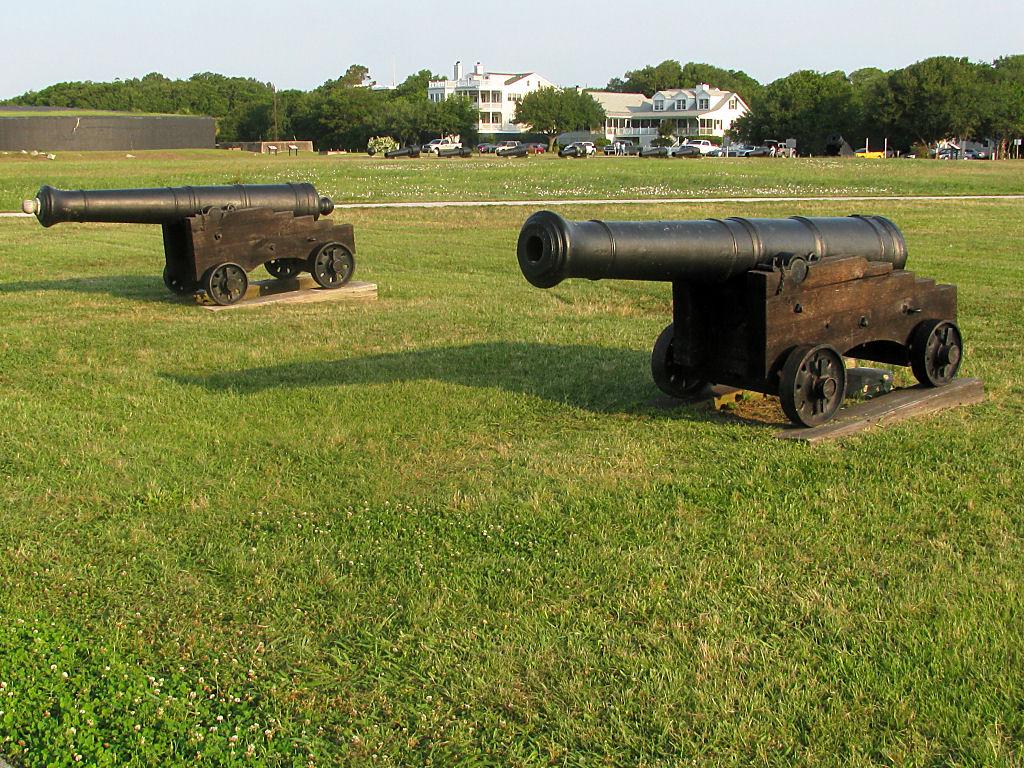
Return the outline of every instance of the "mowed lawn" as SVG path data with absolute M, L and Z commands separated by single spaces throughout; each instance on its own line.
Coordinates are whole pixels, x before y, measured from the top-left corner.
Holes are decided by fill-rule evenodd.
M 111 152 L 57 152 L 55 160 L 12 153 L 0 153 L 0 211 L 19 211 L 21 201 L 44 182 L 60 188 L 105 188 L 297 181 L 314 182 L 320 192 L 342 203 L 373 203 L 393 201 L 623 199 L 770 196 L 1024 194 L 1020 162 L 892 160 L 825 158 L 776 159 L 770 158 L 643 159 L 636 157 L 596 157 L 578 160 L 548 155 L 514 159 L 481 154 L 470 158 L 383 159 L 362 154 L 288 157 L 217 150 L 141 151 L 132 156 Z
M 649 377 L 649 350 L 671 311 L 667 284 L 574 281 L 543 292 L 527 284 L 515 262 L 515 238 L 529 208 L 357 210 L 334 214 L 356 225 L 357 277 L 380 285 L 377 303 L 285 305 L 211 313 L 166 293 L 159 227 L 62 224 L 46 231 L 33 220 L 0 219 L 0 754 L 14 765 L 523 766 L 832 765 L 1019 765 L 1024 758 L 1024 446 L 1023 201 L 979 201 L 558 207 L 569 218 L 681 218 L 879 213 L 899 223 L 910 245 L 909 269 L 958 286 L 966 355 L 961 374 L 985 379 L 988 401 L 812 448 L 774 438 L 783 414 L 772 404 L 753 417 L 666 405 Z M 189 157 L 180 173 L 169 159 L 106 160 L 102 177 L 85 158 L 59 173 L 59 162 L 0 159 L 3 209 L 44 181 L 74 187 L 233 181 L 216 156 Z M 910 174 L 907 191 L 1020 192 L 1021 167 L 1011 163 L 852 163 L 816 182 L 816 161 L 752 165 L 746 193 L 796 171 L 806 186 L 859 190 L 862 166 Z M 541 158 L 528 174 L 580 174 L 607 191 L 606 173 L 649 174 L 651 187 L 714 186 L 709 164 L 628 159 L 573 163 Z M 462 191 L 446 188 L 448 168 L 420 161 L 424 198 L 500 196 L 497 170 L 471 175 L 493 161 L 473 159 Z M 351 169 L 327 183 L 349 184 L 356 169 L 385 191 L 395 178 L 382 161 L 324 158 L 291 169 Z

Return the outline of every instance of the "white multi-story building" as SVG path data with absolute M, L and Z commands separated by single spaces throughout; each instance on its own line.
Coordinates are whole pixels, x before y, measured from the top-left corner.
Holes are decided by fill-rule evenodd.
M 454 78 L 428 82 L 428 99 L 438 103 L 456 94 L 467 96 L 479 109 L 478 132 L 490 134 L 520 134 L 524 129 L 513 121 L 517 104 L 527 93 L 556 85 L 536 72 L 515 73 L 487 72 L 479 61 L 470 74 L 464 74 L 461 61 L 454 64 Z
M 601 104 L 606 113 L 604 129 L 607 140 L 629 139 L 646 147 L 658 136 L 661 123 L 671 121 L 674 136 L 723 136 L 736 120 L 748 112 L 749 108 L 737 93 L 718 89 L 703 83 L 689 89 L 675 89 L 656 92 L 651 99 L 642 94 L 590 91 L 590 95 Z

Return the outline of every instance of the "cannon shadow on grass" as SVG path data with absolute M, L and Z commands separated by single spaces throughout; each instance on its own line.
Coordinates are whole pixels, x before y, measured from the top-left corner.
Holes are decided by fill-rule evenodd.
M 437 381 L 475 388 L 498 389 L 517 394 L 524 394 L 598 413 L 650 415 L 701 421 L 726 421 L 764 427 L 767 423 L 715 411 L 692 402 L 678 401 L 661 394 L 650 380 L 649 353 L 629 349 L 519 342 L 490 342 L 451 347 L 444 347 L 335 360 L 293 363 L 197 376 L 169 373 L 164 376 L 178 383 L 240 394 L 253 394 L 277 388 L 387 384 L 423 381 Z
M 0 283 L 0 295 L 8 293 L 26 293 L 46 291 L 64 291 L 88 294 L 105 294 L 119 298 L 180 301 L 183 299 L 170 293 L 163 284 L 159 276 L 129 275 L 120 275 L 46 280 L 34 280 Z

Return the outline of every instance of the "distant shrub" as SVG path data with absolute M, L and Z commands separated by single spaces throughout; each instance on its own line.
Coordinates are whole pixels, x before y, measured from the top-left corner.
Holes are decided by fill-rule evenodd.
M 369 139 L 367 146 L 367 151 L 369 155 L 380 154 L 399 148 L 399 144 L 394 138 L 387 136 L 376 136 Z

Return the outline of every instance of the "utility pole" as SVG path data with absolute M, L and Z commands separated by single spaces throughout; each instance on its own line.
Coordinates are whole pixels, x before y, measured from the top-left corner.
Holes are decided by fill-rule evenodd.
M 274 130 L 273 137 L 274 141 L 279 141 L 278 105 L 278 101 L 276 85 L 272 84 L 273 94 L 273 116 Z

